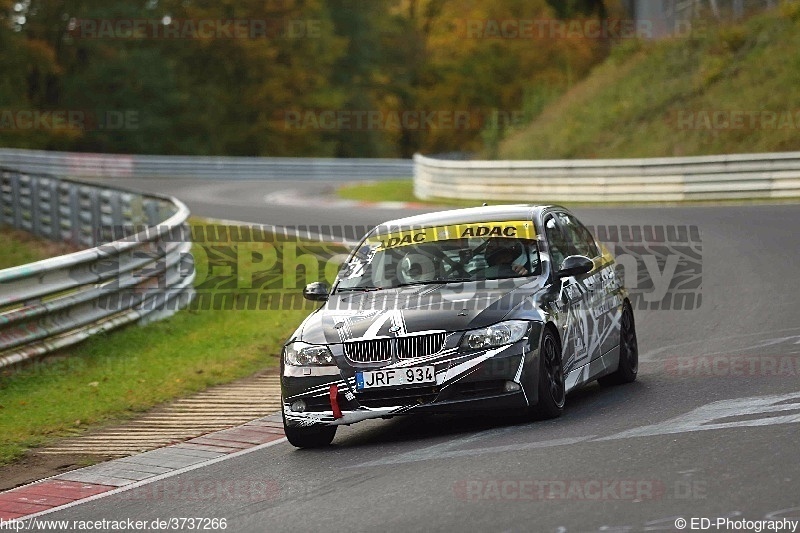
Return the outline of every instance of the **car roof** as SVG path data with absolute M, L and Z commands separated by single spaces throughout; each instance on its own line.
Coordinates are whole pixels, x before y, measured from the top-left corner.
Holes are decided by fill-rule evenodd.
M 558 207 L 550 205 L 497 205 L 442 211 L 413 216 L 384 222 L 378 226 L 377 230 L 401 227 L 424 227 L 457 224 L 464 224 L 486 222 L 494 222 L 510 220 L 535 220 L 542 211 L 549 208 Z

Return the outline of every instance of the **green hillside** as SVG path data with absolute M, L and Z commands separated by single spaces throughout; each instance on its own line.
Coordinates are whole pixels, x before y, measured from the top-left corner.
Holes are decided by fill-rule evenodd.
M 657 42 L 628 42 L 618 46 L 609 59 L 587 78 L 546 109 L 533 123 L 507 137 L 500 145 L 497 157 L 502 159 L 611 158 L 705 155 L 714 154 L 800 150 L 800 4 L 788 1 L 777 9 L 739 24 L 705 28 L 694 36 Z

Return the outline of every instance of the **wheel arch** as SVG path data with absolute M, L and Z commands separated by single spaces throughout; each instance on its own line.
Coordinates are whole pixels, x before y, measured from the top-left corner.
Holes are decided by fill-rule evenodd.
M 563 340 L 559 331 L 559 329 L 555 323 L 550 320 L 543 325 L 542 330 L 542 335 L 546 331 L 551 331 L 555 337 L 558 343 L 558 347 L 562 350 L 562 357 L 563 355 Z

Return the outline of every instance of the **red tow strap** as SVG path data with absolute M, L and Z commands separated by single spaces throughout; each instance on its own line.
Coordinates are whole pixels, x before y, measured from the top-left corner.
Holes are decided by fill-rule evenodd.
M 330 392 L 329 397 L 334 419 L 338 419 L 343 417 L 341 410 L 338 403 L 338 385 L 334 384 L 330 386 Z

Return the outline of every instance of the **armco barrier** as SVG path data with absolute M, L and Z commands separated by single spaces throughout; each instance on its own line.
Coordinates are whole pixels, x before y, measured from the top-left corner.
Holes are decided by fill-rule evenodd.
M 419 155 L 414 156 L 414 190 L 417 197 L 425 199 L 440 198 L 532 202 L 617 202 L 715 200 L 800 197 L 800 153 L 767 153 L 760 154 L 673 158 L 606 160 L 500 161 L 459 161 L 435 159 Z
M 80 341 L 95 333 L 135 321 L 160 318 L 188 304 L 193 295 L 194 266 L 186 222 L 190 212 L 184 204 L 173 198 L 135 193 L 0 167 L 0 223 L 22 229 L 53 240 L 70 242 L 87 249 L 66 255 L 16 267 L 0 270 L 0 368 L 21 362 Z
M 19 149 L 0 148 L 0 166 L 30 172 L 82 178 L 100 177 L 111 178 L 178 178 L 291 180 L 351 180 L 401 178 L 410 177 L 413 172 L 412 160 L 395 159 L 277 158 L 131 155 L 54 152 Z

